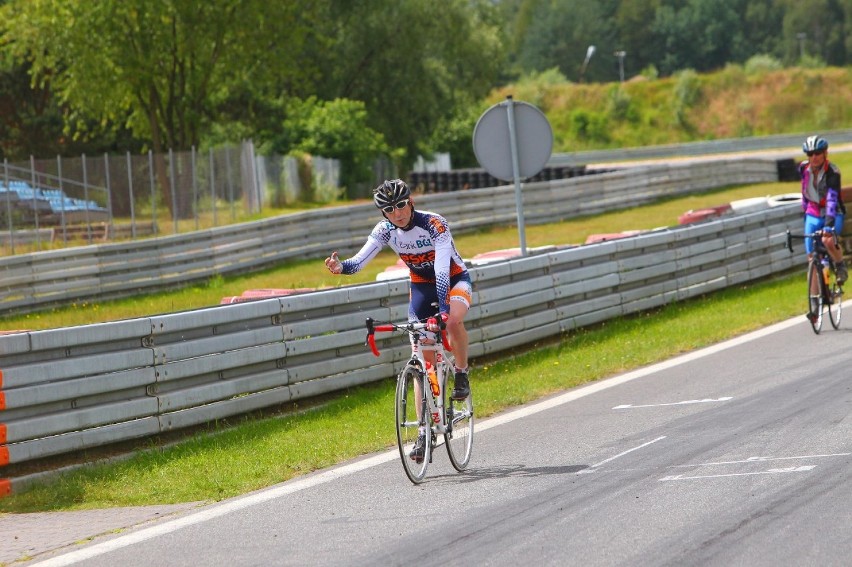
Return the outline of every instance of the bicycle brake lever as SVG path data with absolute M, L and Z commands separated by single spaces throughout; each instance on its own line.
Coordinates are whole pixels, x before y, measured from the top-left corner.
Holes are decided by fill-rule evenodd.
M 373 333 L 367 334 L 367 343 L 370 348 L 372 352 L 376 357 L 380 357 L 380 353 L 377 347 L 375 341 L 375 337 Z

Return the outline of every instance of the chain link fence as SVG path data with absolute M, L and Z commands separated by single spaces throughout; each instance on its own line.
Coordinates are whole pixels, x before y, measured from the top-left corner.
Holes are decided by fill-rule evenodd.
M 266 207 L 283 207 L 301 201 L 329 202 L 341 198 L 339 161 L 316 157 L 301 162 L 290 156 L 257 156 L 250 140 L 235 146 L 158 154 L 82 156 L 78 158 L 31 159 L 27 162 L 3 162 L 0 174 L 0 254 L 5 255 L 113 240 L 130 239 L 176 234 L 254 219 Z

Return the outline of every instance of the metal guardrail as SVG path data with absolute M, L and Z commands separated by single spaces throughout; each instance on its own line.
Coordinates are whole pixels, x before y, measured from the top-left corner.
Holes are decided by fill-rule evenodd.
M 334 248 L 344 252 L 357 250 L 378 219 L 372 203 L 311 211 L 252 222 L 139 241 L 93 245 L 0 258 L 0 313 L 27 312 L 72 300 L 117 298 L 204 280 L 219 274 L 232 274 L 271 266 L 288 260 L 323 257 Z M 660 199 L 731 185 L 777 181 L 778 167 L 775 159 L 749 158 L 713 162 L 643 166 L 599 175 L 524 184 L 524 216 L 527 224 L 547 223 L 580 216 L 628 208 Z M 434 205 L 451 218 L 453 233 L 457 234 L 517 221 L 514 186 L 505 186 L 416 197 L 418 209 L 430 209 Z
M 805 138 L 813 133 L 790 134 L 703 141 L 687 143 L 606 150 L 595 150 L 578 152 L 553 154 L 547 164 L 552 167 L 561 166 L 571 166 L 636 160 L 691 156 L 702 156 L 716 154 L 739 153 L 753 151 L 778 150 L 792 157 L 799 157 L 801 145 Z M 819 132 L 833 145 L 852 143 L 852 129 Z
M 384 339 L 378 360 L 364 347 L 364 319 L 395 320 L 407 316 L 408 281 L 392 280 L 245 303 L 123 321 L 0 336 L 0 465 L 12 469 L 19 463 L 156 434 L 360 384 L 391 378 L 405 364 L 410 346 L 400 337 Z M 802 259 L 785 250 L 785 230 L 800 225 L 800 208 L 794 204 L 698 224 L 658 230 L 627 238 L 577 247 L 471 268 L 475 301 L 467 319 L 471 358 L 502 352 L 585 326 L 785 271 Z M 20 489 L 33 480 L 25 475 L 0 480 L 0 492 Z

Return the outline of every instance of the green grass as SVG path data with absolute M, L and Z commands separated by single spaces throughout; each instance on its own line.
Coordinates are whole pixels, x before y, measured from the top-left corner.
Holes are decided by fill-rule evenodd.
M 271 485 L 351 458 L 394 447 L 393 380 L 357 387 L 322 400 L 309 400 L 214 424 L 177 445 L 166 445 L 159 439 L 150 439 L 148 447 L 126 460 L 83 468 L 52 478 L 21 493 L 0 499 L 0 512 L 28 512 L 219 500 Z M 474 361 L 472 379 L 478 417 L 483 418 L 511 407 L 696 349 L 804 313 L 804 260 L 802 270 L 766 281 L 731 288 L 649 312 L 582 329 L 502 359 Z M 92 312 L 105 320 L 216 304 L 220 295 L 234 295 L 249 287 L 316 287 L 354 282 L 330 277 L 319 259 L 240 278 L 217 278 L 208 285 L 192 287 L 168 294 L 43 313 L 43 319 L 4 320 L 15 329 L 26 323 L 55 324 L 48 321 L 92 322 Z M 735 199 L 796 191 L 794 184 L 771 184 L 715 191 L 594 218 L 578 219 L 553 225 L 527 227 L 528 246 L 582 242 L 588 234 L 672 225 L 684 210 L 719 204 Z M 467 256 L 490 250 L 517 246 L 517 229 L 509 227 L 459 237 L 459 246 Z M 374 261 L 370 271 L 353 281 L 372 281 L 378 271 L 395 261 L 390 255 Z M 802 316 L 802 333 L 812 333 Z

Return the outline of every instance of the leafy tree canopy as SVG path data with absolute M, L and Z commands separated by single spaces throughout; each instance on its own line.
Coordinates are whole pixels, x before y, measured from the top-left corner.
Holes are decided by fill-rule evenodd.
M 199 144 L 211 123 L 220 117 L 219 103 L 228 98 L 231 89 L 247 83 L 256 85 L 257 91 L 282 85 L 309 83 L 316 72 L 300 56 L 308 44 L 316 13 L 310 0 L 278 0 L 274 3 L 257 0 L 106 0 L 43 0 L 35 1 L 11 1 L 0 8 L 0 30 L 9 53 L 30 64 L 34 88 L 50 88 L 69 110 L 77 128 L 85 129 L 92 118 L 100 125 L 128 126 L 136 135 L 150 140 L 156 152 L 164 148 L 185 149 Z

